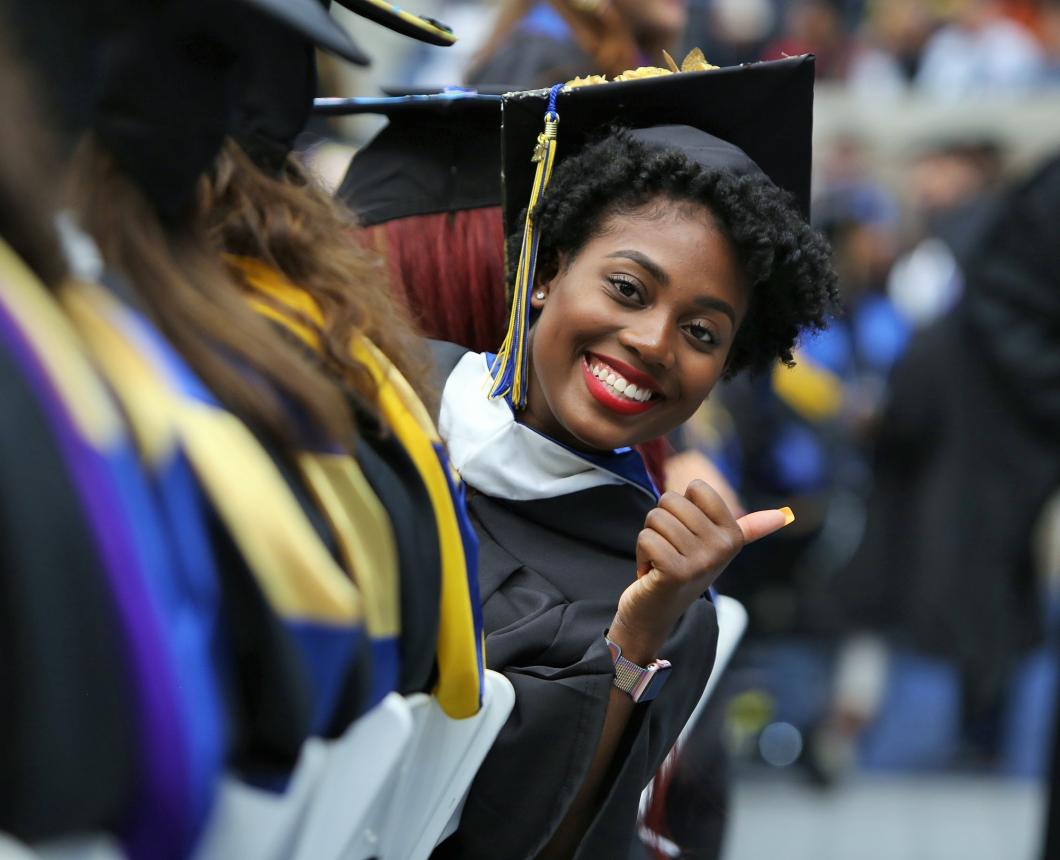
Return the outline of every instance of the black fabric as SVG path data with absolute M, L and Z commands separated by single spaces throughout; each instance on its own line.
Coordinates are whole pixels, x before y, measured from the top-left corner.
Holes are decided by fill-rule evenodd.
M 207 16 L 198 3 L 181 4 L 172 0 L 148 1 L 120 32 L 112 34 L 100 52 L 100 94 L 92 125 L 102 144 L 165 218 L 181 216 L 192 199 L 196 180 L 210 166 L 227 130 L 235 97 L 239 92 L 234 34 L 240 30 L 245 8 L 224 0 Z
M 245 83 L 235 117 L 234 136 L 260 168 L 271 174 L 279 173 L 299 134 L 305 129 L 311 114 L 317 83 L 316 59 L 312 42 L 292 30 L 280 19 L 267 19 L 259 16 L 252 24 L 254 30 L 244 34 Z M 397 8 L 381 8 L 374 3 L 340 0 L 341 5 L 392 30 L 434 44 L 449 45 L 453 39 L 435 37 L 430 31 L 409 23 L 396 14 Z M 345 51 L 339 54 L 357 65 L 368 66 L 371 60 L 356 47 L 354 52 Z M 330 0 L 317 0 L 325 14 L 331 4 Z M 277 0 L 256 0 L 267 5 L 283 5 Z M 424 20 L 448 30 L 445 26 L 432 19 Z
M 973 704 L 984 705 L 999 694 L 1016 657 L 1039 639 L 1041 614 L 1031 556 L 1031 532 L 1046 498 L 1060 480 L 1060 259 L 1056 256 L 1055 229 L 1060 216 L 1060 161 L 1056 160 L 1009 195 L 965 267 L 966 292 L 954 312 L 914 338 L 895 370 L 875 467 L 876 480 L 865 537 L 851 566 L 836 585 L 844 616 L 850 623 L 893 632 L 916 647 L 951 658 L 962 668 Z
M 652 504 L 641 491 L 625 486 L 607 486 L 542 501 L 509 502 L 471 492 L 470 511 L 480 542 L 480 580 L 488 667 L 504 673 L 516 689 L 516 706 L 475 778 L 456 833 L 435 851 L 435 858 L 527 858 L 534 857 L 555 832 L 585 778 L 603 727 L 614 671 L 602 634 L 615 614 L 619 597 L 635 575 L 635 539 Z M 640 793 L 662 762 L 698 700 L 712 668 L 717 638 L 717 623 L 713 605 L 703 597 L 688 609 L 659 655 L 674 663 L 671 677 L 656 700 L 639 706 L 631 719 L 595 816 L 575 856 L 583 859 L 626 856 L 633 841 Z
M 291 33 L 280 22 L 264 19 L 257 23 L 248 42 L 245 60 L 247 71 L 243 91 L 235 111 L 233 135 L 257 166 L 270 175 L 279 175 L 299 135 L 308 121 L 317 82 L 315 51 L 311 43 Z
M 233 135 L 259 168 L 272 175 L 280 174 L 288 155 L 294 148 L 296 139 L 308 123 L 317 86 L 316 54 L 313 43 L 278 20 L 259 16 L 253 23 L 253 30 L 244 36 L 243 63 L 245 67 L 244 85 L 235 114 Z M 358 65 L 366 66 L 371 63 L 366 55 L 352 56 L 348 51 L 344 57 Z M 330 7 L 330 0 L 319 0 L 324 11 Z
M 0 663 L 0 828 L 23 840 L 39 840 L 116 825 L 132 794 L 136 743 L 133 692 L 128 686 L 120 627 L 99 555 L 46 417 L 7 350 L 0 344 Z
M 312 711 L 312 693 L 296 646 L 284 628 L 282 621 L 269 605 L 261 589 L 223 525 L 213 519 L 211 533 L 221 589 L 225 647 L 229 660 L 226 676 L 226 693 L 231 733 L 228 766 L 251 782 L 269 784 L 283 780 L 293 769 L 304 741 L 311 733 Z
M 432 382 L 435 389 L 439 394 L 438 405 L 440 409 L 441 394 L 444 390 L 446 381 L 461 359 L 469 350 L 465 347 L 450 342 L 430 339 L 427 341 L 430 352 L 432 363 Z M 436 413 L 433 417 L 436 423 L 439 417 Z
M 369 226 L 404 217 L 501 205 L 500 122 L 500 98 L 494 95 L 470 93 L 457 95 L 416 95 L 386 99 L 349 99 L 323 110 L 328 114 L 379 113 L 387 115 L 390 123 L 353 156 L 336 196 L 356 214 L 363 225 Z
M 812 54 L 762 63 L 576 88 L 559 94 L 555 107 L 559 116 L 557 159 L 563 159 L 578 152 L 595 136 L 614 124 L 642 130 L 667 125 L 692 127 L 741 149 L 776 185 L 791 192 L 800 211 L 809 218 L 814 67 Z M 508 236 L 519 229 L 518 217 L 529 202 L 536 165 L 529 158 L 542 131 L 548 103 L 547 91 L 506 94 L 502 107 L 505 231 Z M 693 137 L 696 141 L 689 157 L 700 162 L 710 153 L 703 140 Z M 680 149 L 683 140 L 676 136 L 667 145 Z M 726 151 L 720 167 L 728 166 L 732 155 Z
M 430 497 L 414 465 L 396 437 L 366 432 L 358 439 L 356 456 L 363 473 L 389 515 L 398 551 L 401 586 L 401 625 L 400 648 L 401 663 L 399 691 L 404 694 L 429 691 L 435 676 L 435 656 L 440 619 L 441 579 L 441 554 Z
M 713 135 L 686 125 L 661 125 L 648 128 L 636 129 L 631 133 L 632 138 L 651 148 L 664 149 L 678 149 L 694 162 L 708 168 L 723 169 L 739 175 L 764 175 L 760 167 L 740 148 Z

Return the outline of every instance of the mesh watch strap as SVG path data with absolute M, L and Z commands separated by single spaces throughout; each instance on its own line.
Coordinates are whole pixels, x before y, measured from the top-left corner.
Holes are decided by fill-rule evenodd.
M 655 696 L 669 672 L 671 665 L 668 661 L 660 659 L 653 661 L 646 667 L 642 667 L 621 655 L 621 646 L 607 638 L 605 631 L 605 641 L 610 652 L 615 671 L 614 686 L 630 695 L 634 702 L 649 700 Z
M 615 686 L 631 694 L 648 670 L 623 657 L 620 653 L 614 660 L 615 672 Z

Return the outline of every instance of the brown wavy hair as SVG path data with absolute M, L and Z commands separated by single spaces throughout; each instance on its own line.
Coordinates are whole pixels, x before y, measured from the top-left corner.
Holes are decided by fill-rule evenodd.
M 153 321 L 221 403 L 256 430 L 288 451 L 296 450 L 298 431 L 307 421 L 334 443 L 342 446 L 352 438 L 353 424 L 342 390 L 269 323 L 252 310 L 222 264 L 210 240 L 191 216 L 180 223 L 163 225 L 151 203 L 115 164 L 113 160 L 91 137 L 82 142 L 74 158 L 74 202 L 83 227 L 94 237 L 108 266 L 125 278 Z
M 65 274 L 65 262 L 52 221 L 60 185 L 52 139 L 43 126 L 33 103 L 32 94 L 36 91 L 32 74 L 11 50 L 4 31 L 0 29 L 0 104 L 4 105 L 4 123 L 0 133 L 0 236 L 49 287 L 57 286 Z
M 350 341 L 357 336 L 367 336 L 406 378 L 430 408 L 435 397 L 427 384 L 429 367 L 425 344 L 416 332 L 405 309 L 391 297 L 385 261 L 355 238 L 356 225 L 351 214 L 320 187 L 293 157 L 289 156 L 279 177 L 272 177 L 258 169 L 236 141 L 229 140 L 217 159 L 213 176 L 204 183 L 203 202 L 204 223 L 215 248 L 222 253 L 251 258 L 271 266 L 317 301 L 325 322 L 319 330 L 324 364 L 356 392 L 365 406 L 374 407 L 377 389 L 370 373 L 350 356 Z M 236 265 L 231 266 L 233 276 L 250 288 Z M 302 323 L 317 328 L 310 320 L 298 319 Z

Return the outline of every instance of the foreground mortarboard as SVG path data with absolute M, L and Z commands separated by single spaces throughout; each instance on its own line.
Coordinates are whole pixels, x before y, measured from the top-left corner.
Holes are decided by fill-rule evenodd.
M 318 0 L 45 0 L 12 0 L 4 5 L 3 18 L 25 59 L 29 61 L 40 84 L 40 96 L 50 121 L 62 133 L 64 144 L 72 146 L 96 117 L 98 100 L 107 99 L 125 71 L 110 77 L 110 68 L 116 64 L 140 62 L 146 71 L 131 71 L 127 87 L 147 90 L 153 85 L 152 76 L 174 55 L 168 44 L 159 49 L 158 38 L 167 32 L 197 54 L 197 64 L 205 67 L 216 61 L 214 49 L 199 50 L 206 36 L 214 44 L 228 45 L 238 40 L 249 22 L 268 19 L 328 51 L 355 63 L 368 63 L 367 58 Z M 172 110 L 172 103 L 165 104 L 169 94 L 163 89 L 155 96 L 164 109 Z M 143 60 L 136 60 L 130 47 L 142 46 Z
M 494 365 L 490 397 L 510 396 L 515 409 L 525 406 L 530 293 L 534 279 L 538 238 L 531 218 L 520 223 L 521 212 L 533 208 L 546 188 L 555 163 L 578 152 L 612 126 L 632 128 L 634 137 L 649 146 L 677 150 L 702 166 L 763 175 L 794 195 L 795 203 L 804 216 L 809 217 L 814 57 L 803 56 L 733 67 L 674 73 L 653 69 L 643 77 L 634 72 L 615 82 L 589 81 L 592 85 L 556 86 L 548 90 L 505 94 L 502 103 L 502 124 L 505 233 L 523 230 L 523 243 L 516 273 L 509 330 Z
M 274 173 L 280 170 L 298 135 L 304 129 L 309 118 L 317 82 L 315 57 L 311 43 L 271 21 L 262 20 L 247 37 L 253 43 L 248 54 L 248 74 L 237 112 L 234 134 L 244 148 L 261 168 Z M 417 15 L 380 0 L 337 0 L 338 4 L 391 30 L 432 45 L 449 46 L 457 40 L 451 29 L 434 19 Z M 318 0 L 321 13 L 326 16 L 331 0 Z M 368 66 L 368 58 L 362 55 L 362 60 L 350 60 Z M 282 3 L 284 0 L 263 0 L 269 3 Z
M 337 0 L 341 5 L 360 16 L 373 21 L 399 33 L 433 45 L 448 46 L 456 42 L 456 37 L 450 27 L 432 18 L 412 13 L 384 0 Z M 282 2 L 282 0 L 270 0 L 270 2 Z
M 268 61 L 254 52 L 253 34 L 260 28 L 271 28 L 302 44 L 314 43 L 354 62 L 365 58 L 319 0 L 111 0 L 88 3 L 94 9 L 110 5 L 121 8 L 92 27 L 93 47 L 80 81 L 66 82 L 76 97 L 90 107 L 88 120 L 105 148 L 148 197 L 163 218 L 174 218 L 187 211 L 198 178 L 209 168 L 232 126 L 248 67 Z M 61 30 L 61 19 L 48 26 Z
M 361 225 L 370 226 L 405 217 L 501 205 L 500 118 L 502 89 L 468 90 L 423 91 L 386 98 L 317 99 L 314 111 L 323 115 L 378 114 L 388 117 L 388 124 L 355 154 L 335 196 L 358 216 Z

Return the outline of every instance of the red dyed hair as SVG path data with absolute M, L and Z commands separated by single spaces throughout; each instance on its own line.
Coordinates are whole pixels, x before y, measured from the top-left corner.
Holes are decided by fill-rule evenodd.
M 417 325 L 428 337 L 454 342 L 477 352 L 495 351 L 502 342 L 507 322 L 507 301 L 504 267 L 504 239 L 500 206 L 406 217 L 363 229 L 364 240 L 387 260 L 393 296 L 405 304 Z

